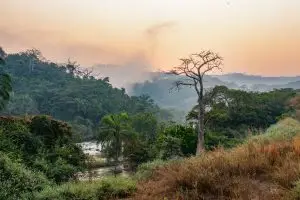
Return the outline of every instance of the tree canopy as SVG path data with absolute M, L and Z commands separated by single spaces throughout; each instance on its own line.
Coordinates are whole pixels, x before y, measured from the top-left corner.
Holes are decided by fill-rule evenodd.
M 104 115 L 125 112 L 132 114 L 144 112 L 150 112 L 160 117 L 169 118 L 169 114 L 161 111 L 159 107 L 147 96 L 129 96 L 124 89 L 114 88 L 109 82 L 109 78 L 96 79 L 91 72 L 86 69 L 79 66 L 74 62 L 69 61 L 65 64 L 57 64 L 46 60 L 42 55 L 40 51 L 34 49 L 18 53 L 6 55 L 6 71 L 11 75 L 13 94 L 7 108 L 1 114 L 10 115 L 43 114 L 49 115 L 61 120 L 68 121 L 76 130 L 81 135 L 86 138 L 91 137 L 98 124 Z

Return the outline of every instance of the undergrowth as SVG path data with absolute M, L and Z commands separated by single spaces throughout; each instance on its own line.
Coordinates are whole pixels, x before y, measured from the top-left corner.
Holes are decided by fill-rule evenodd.
M 300 123 L 292 119 L 286 119 L 272 126 L 266 131 L 265 135 L 255 136 L 243 144 L 230 150 L 218 149 L 214 151 L 205 153 L 198 157 L 189 158 L 183 161 L 165 165 L 155 170 L 150 179 L 139 182 L 137 192 L 134 198 L 139 200 L 146 199 L 173 199 L 187 199 L 192 200 L 201 199 L 205 200 L 216 199 L 279 199 L 300 199 L 300 184 L 299 180 L 300 176 Z
M 49 187 L 45 188 L 42 192 L 36 193 L 35 198 L 37 200 L 97 200 L 105 200 L 114 199 L 125 198 L 133 194 L 136 188 L 135 181 L 129 178 L 117 177 L 108 177 L 100 180 L 90 181 L 92 182 L 86 181 L 81 182 L 67 183 L 59 186 Z

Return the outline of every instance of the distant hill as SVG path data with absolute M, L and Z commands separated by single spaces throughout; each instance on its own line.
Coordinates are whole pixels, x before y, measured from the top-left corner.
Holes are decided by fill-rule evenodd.
M 289 82 L 291 82 L 300 81 L 300 76 L 288 77 L 280 76 L 282 77 L 267 77 L 254 75 L 250 75 L 241 73 L 228 73 L 230 74 L 218 75 L 213 76 L 225 82 L 233 82 L 239 85 L 245 85 L 250 86 L 255 84 L 274 85 L 279 85 L 286 84 Z
M 142 112 L 147 112 L 160 113 L 159 107 L 148 97 L 141 97 L 129 96 L 123 88 L 116 88 L 111 85 L 108 78 L 97 79 L 90 75 L 84 75 L 86 69 L 74 68 L 79 66 L 74 66 L 69 64 L 61 65 L 44 60 L 39 51 L 28 51 L 14 54 L 8 54 L 6 57 L 6 64 L 5 69 L 10 75 L 12 79 L 13 89 L 12 97 L 5 110 L 0 113 L 3 115 L 34 115 L 41 114 L 50 115 L 57 119 L 63 120 L 68 122 L 75 127 L 77 131 L 81 133 L 84 137 L 92 135 L 93 131 L 97 128 L 102 117 L 107 114 L 114 113 L 127 112 L 130 114 L 134 114 Z M 83 74 L 79 71 L 83 70 Z
M 162 107 L 173 108 L 186 111 L 190 110 L 194 106 L 196 102 L 196 97 L 194 92 L 192 88 L 184 88 L 180 90 L 172 89 L 174 81 L 186 78 L 184 76 L 180 76 L 168 75 L 160 73 L 153 73 L 152 78 L 144 82 L 136 83 L 132 85 L 131 94 L 136 95 L 146 94 L 150 96 L 156 102 Z M 234 89 L 238 89 L 250 91 L 260 91 L 258 92 L 269 91 L 275 89 L 287 88 L 300 89 L 300 76 L 290 77 L 267 77 L 250 75 L 239 73 L 230 73 L 232 74 L 216 75 L 206 76 L 204 82 L 206 88 L 210 88 L 219 85 L 223 85 L 229 88 Z

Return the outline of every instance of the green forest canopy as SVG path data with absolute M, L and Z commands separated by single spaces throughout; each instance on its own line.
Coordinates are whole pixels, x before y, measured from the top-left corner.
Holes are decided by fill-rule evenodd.
M 75 63 L 69 62 L 66 64 L 60 65 L 46 60 L 42 55 L 40 51 L 34 49 L 19 53 L 9 54 L 6 57 L 6 70 L 10 75 L 12 80 L 13 92 L 11 99 L 5 110 L 0 114 L 9 115 L 31 115 L 44 114 L 52 116 L 57 119 L 63 120 L 69 122 L 75 129 L 79 133 L 86 138 L 92 136 L 93 131 L 103 116 L 107 114 L 125 112 L 132 114 L 144 112 L 150 112 L 164 119 L 170 119 L 171 115 L 167 112 L 162 110 L 147 96 L 143 96 L 137 97 L 126 94 L 125 89 L 114 88 L 109 82 L 109 78 L 95 79 L 87 69 L 82 69 Z

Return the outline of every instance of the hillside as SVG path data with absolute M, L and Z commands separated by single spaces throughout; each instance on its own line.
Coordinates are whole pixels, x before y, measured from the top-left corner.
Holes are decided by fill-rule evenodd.
M 213 151 L 209 151 L 197 157 L 185 158 L 174 160 L 162 161 L 158 160 L 153 162 L 142 164 L 135 175 L 127 178 L 121 177 L 110 177 L 88 182 L 69 182 L 62 185 L 56 185 L 48 187 L 36 194 L 36 199 L 44 200 L 51 199 L 92 199 L 118 199 L 147 200 L 175 199 L 192 200 L 197 200 L 201 199 L 209 200 L 220 199 L 229 200 L 262 199 L 285 200 L 296 200 L 300 198 L 300 170 L 299 166 L 300 162 L 300 122 L 291 118 L 287 118 L 270 127 L 264 134 L 251 137 L 242 144 L 234 148 L 227 150 L 220 148 Z
M 276 85 L 282 85 L 291 82 L 299 81 L 300 80 L 300 76 L 286 77 L 282 76 L 274 77 L 268 77 L 264 76 L 252 75 L 240 73 L 228 73 L 230 74 L 219 75 L 213 76 L 225 82 L 233 82 L 238 84 L 239 85 L 245 85 L 250 86 L 256 84 Z
M 286 119 L 270 127 L 265 134 L 253 137 L 243 144 L 230 150 L 219 149 L 204 154 L 199 157 L 194 157 L 180 161 L 172 162 L 156 169 L 149 180 L 141 181 L 138 185 L 138 190 L 134 199 L 144 200 L 165 199 L 186 199 L 190 200 L 203 199 L 300 199 L 300 182 L 296 182 L 300 179 L 300 170 L 299 166 L 300 162 L 299 156 L 300 152 L 300 123 L 292 119 Z
M 151 79 L 144 82 L 136 83 L 132 85 L 131 93 L 134 95 L 140 95 L 145 94 L 151 96 L 156 103 L 160 106 L 164 108 L 173 108 L 180 109 L 184 111 L 188 111 L 192 108 L 196 101 L 196 97 L 193 88 L 186 87 L 178 91 L 173 85 L 174 81 L 183 79 L 184 81 L 185 77 L 183 76 L 179 76 L 167 75 L 160 73 L 154 73 Z M 232 73 L 234 74 L 215 75 L 205 76 L 204 81 L 204 88 L 210 88 L 221 85 L 225 86 L 231 89 L 238 89 L 248 91 L 256 91 L 260 92 L 271 91 L 274 89 L 291 88 L 296 89 L 300 89 L 299 80 L 300 82 L 300 76 L 290 77 L 268 77 L 248 75 L 239 73 Z
M 150 98 L 145 96 L 141 97 L 129 96 L 124 89 L 115 88 L 109 83 L 109 78 L 95 79 L 90 72 L 85 69 L 81 68 L 75 63 L 68 63 L 61 65 L 48 61 L 36 50 L 27 50 L 29 51 L 7 55 L 5 69 L 10 75 L 12 79 L 13 89 L 12 97 L 7 107 L 1 114 L 8 115 L 30 115 L 45 114 L 64 121 L 70 122 L 77 132 L 84 137 L 91 137 L 94 130 L 102 117 L 107 114 L 112 113 L 126 112 L 133 114 L 144 112 L 149 112 L 154 113 L 159 116 L 161 111 Z M 162 111 L 167 120 L 169 116 L 168 113 Z

